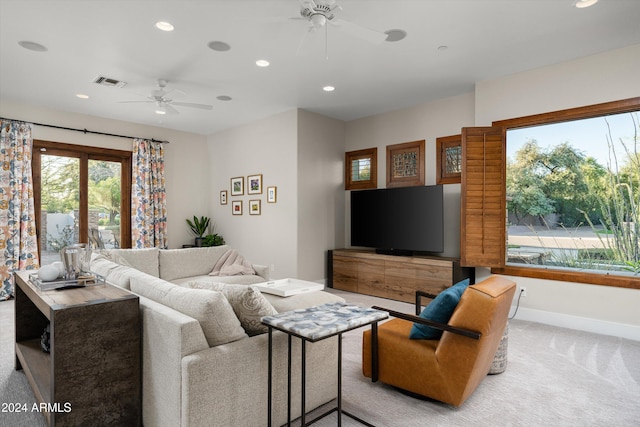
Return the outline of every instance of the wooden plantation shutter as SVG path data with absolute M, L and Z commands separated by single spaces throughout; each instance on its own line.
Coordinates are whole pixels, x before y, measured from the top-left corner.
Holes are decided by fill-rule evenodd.
M 504 267 L 505 263 L 506 229 L 506 187 L 505 183 L 506 171 L 506 136 L 505 129 L 501 127 L 475 127 L 462 129 L 462 164 L 461 187 L 461 240 L 460 253 L 462 266 L 483 267 Z

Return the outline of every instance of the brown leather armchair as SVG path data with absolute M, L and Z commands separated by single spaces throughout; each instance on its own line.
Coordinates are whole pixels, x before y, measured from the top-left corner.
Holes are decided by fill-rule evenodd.
M 396 318 L 379 325 L 377 333 L 377 377 L 371 378 L 407 391 L 459 407 L 473 392 L 488 373 L 508 320 L 509 311 L 516 287 L 514 282 L 499 276 L 492 276 L 482 282 L 468 287 L 463 293 L 459 303 L 447 325 L 432 322 L 418 317 L 376 307 L 387 311 Z M 408 339 L 414 321 L 445 331 L 440 339 L 422 340 Z M 372 377 L 371 330 L 366 330 L 363 335 L 363 375 Z

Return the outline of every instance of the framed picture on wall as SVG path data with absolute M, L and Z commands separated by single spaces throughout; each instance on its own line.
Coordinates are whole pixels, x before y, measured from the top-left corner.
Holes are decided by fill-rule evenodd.
M 227 203 L 227 192 L 226 190 L 222 190 L 221 192 L 220 190 L 220 204 L 222 205 L 226 205 Z
M 267 187 L 267 202 L 270 203 L 276 203 L 277 199 L 277 187 L 273 186 L 271 187 Z
M 235 215 L 242 215 L 242 201 L 232 201 L 232 214 Z
M 231 194 L 232 196 L 236 196 L 243 195 L 244 193 L 244 178 L 242 177 L 234 177 L 236 178 L 231 178 Z
M 252 215 L 260 215 L 261 213 L 261 201 L 259 200 L 250 200 L 249 203 L 249 214 Z
M 262 194 L 262 174 L 259 174 L 255 175 L 251 175 L 247 177 L 247 194 Z
M 437 170 L 436 183 L 440 184 L 461 183 L 462 157 L 461 134 L 436 138 L 436 166 Z
M 417 141 L 387 146 L 386 166 L 387 170 L 387 187 L 421 186 L 425 184 L 425 172 L 424 168 L 425 162 L 425 140 Z

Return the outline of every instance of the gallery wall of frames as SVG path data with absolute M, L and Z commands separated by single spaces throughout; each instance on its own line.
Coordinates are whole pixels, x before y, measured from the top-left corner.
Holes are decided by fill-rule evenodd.
M 269 186 L 263 191 L 263 174 L 252 175 L 235 177 L 230 178 L 230 185 L 229 190 L 220 190 L 220 205 L 231 205 L 231 211 L 232 215 L 240 216 L 244 214 L 244 202 L 247 202 L 248 215 L 261 215 L 263 198 L 266 193 L 266 203 L 277 203 L 277 186 Z M 248 200 L 244 200 L 244 195 L 251 196 Z

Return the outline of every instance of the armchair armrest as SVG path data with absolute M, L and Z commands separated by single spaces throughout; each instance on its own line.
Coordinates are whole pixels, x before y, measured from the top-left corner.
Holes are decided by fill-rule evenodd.
M 412 315 L 395 311 L 378 306 L 374 306 L 371 308 L 388 312 L 391 316 L 432 327 L 437 329 L 454 333 L 474 339 L 480 339 L 481 333 L 461 328 L 451 326 L 431 321 Z
M 415 293 L 415 315 L 418 317 L 422 309 L 422 297 L 425 297 L 430 299 L 434 299 L 437 295 L 418 290 Z

